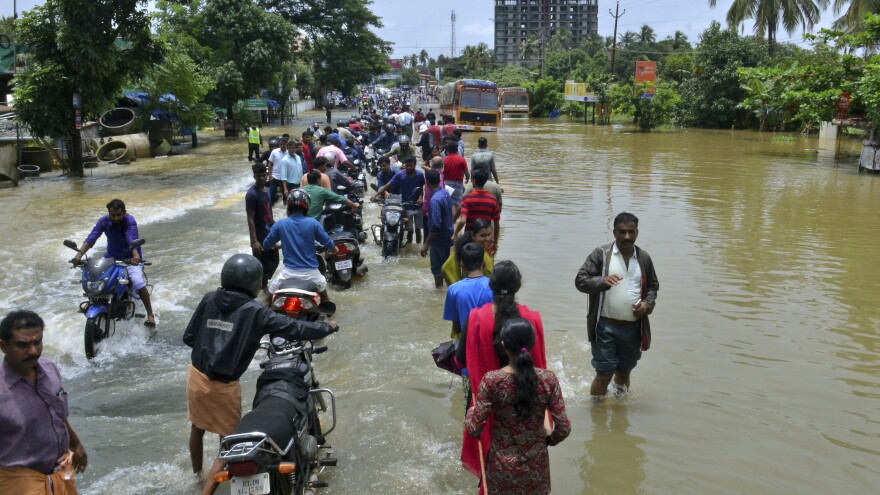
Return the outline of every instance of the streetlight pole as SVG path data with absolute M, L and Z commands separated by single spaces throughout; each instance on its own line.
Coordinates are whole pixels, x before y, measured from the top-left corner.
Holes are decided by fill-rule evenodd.
M 615 13 L 611 14 L 610 8 L 609 12 L 615 20 L 614 28 L 613 41 L 612 53 L 611 60 L 611 74 L 614 78 L 615 68 L 616 46 L 617 34 L 618 20 L 621 16 L 625 14 L 625 8 L 622 13 L 618 13 L 619 11 L 619 0 L 616 4 Z

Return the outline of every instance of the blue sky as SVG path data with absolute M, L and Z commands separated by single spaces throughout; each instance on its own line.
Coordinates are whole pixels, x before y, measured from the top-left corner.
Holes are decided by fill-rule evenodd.
M 484 42 L 493 47 L 493 30 L 494 0 L 374 0 L 371 8 L 383 19 L 384 27 L 378 31 L 382 38 L 394 43 L 394 57 L 416 53 L 425 48 L 433 58 L 442 53 L 449 56 L 451 37 L 450 15 L 452 10 L 456 10 L 456 44 L 459 51 L 466 45 Z M 618 32 L 637 31 L 644 24 L 650 25 L 661 39 L 679 30 L 685 33 L 692 42 L 696 42 L 699 35 L 713 19 L 722 22 L 732 0 L 717 0 L 716 8 L 710 8 L 707 0 L 620 0 L 620 10 L 627 12 L 619 19 Z M 599 0 L 599 34 L 609 37 L 613 31 L 613 19 L 608 11 L 614 9 L 615 2 Z M 781 30 L 778 35 L 779 41 L 791 41 L 803 44 L 801 31 L 797 30 L 790 36 Z M 0 15 L 11 16 L 13 11 L 13 0 L 0 0 Z M 28 9 L 45 0 L 17 0 L 19 12 Z M 823 14 L 819 27 L 829 27 L 835 17 L 829 9 Z M 752 33 L 752 22 L 746 22 L 745 33 Z

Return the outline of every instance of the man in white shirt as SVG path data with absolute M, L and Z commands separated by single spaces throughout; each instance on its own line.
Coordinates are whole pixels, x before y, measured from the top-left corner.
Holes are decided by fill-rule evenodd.
M 283 189 L 282 185 L 280 184 L 281 172 L 281 162 L 287 154 L 287 139 L 281 139 L 279 145 L 280 146 L 272 151 L 268 160 L 268 168 L 270 176 L 270 195 L 273 205 L 274 205 Z M 279 195 L 276 198 L 276 193 Z
M 589 294 L 588 333 L 591 344 L 592 364 L 597 374 L 591 386 L 591 396 L 604 398 L 613 376 L 616 392 L 624 393 L 629 389 L 631 372 L 644 352 L 651 346 L 651 332 L 648 316 L 653 311 L 659 287 L 659 282 L 651 259 L 647 252 L 634 245 L 638 235 L 638 218 L 624 211 L 615 218 L 613 231 L 616 242 L 596 248 L 588 257 L 576 276 L 575 285 L 579 291 Z

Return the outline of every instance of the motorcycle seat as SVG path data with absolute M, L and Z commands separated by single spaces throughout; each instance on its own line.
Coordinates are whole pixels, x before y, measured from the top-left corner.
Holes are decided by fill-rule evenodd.
M 296 424 L 302 421 L 295 421 L 299 415 L 297 408 L 287 400 L 276 397 L 268 397 L 263 400 L 252 410 L 244 415 L 234 433 L 237 434 L 255 432 L 259 432 L 267 434 L 279 448 L 284 449 L 296 434 Z
M 317 287 L 314 282 L 308 280 L 293 278 L 288 278 L 281 282 L 279 289 L 297 289 L 302 291 L 313 292 L 317 292 Z
M 357 244 L 357 239 L 351 232 L 344 231 L 340 232 L 335 232 L 329 235 L 331 239 L 334 243 L 338 242 L 351 241 Z

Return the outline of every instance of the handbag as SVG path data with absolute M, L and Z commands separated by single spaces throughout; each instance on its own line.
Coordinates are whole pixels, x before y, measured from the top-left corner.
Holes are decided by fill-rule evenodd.
M 456 366 L 454 358 L 455 352 L 455 341 L 448 341 L 442 343 L 431 351 L 432 356 L 437 367 L 458 375 L 461 375 L 461 370 Z

